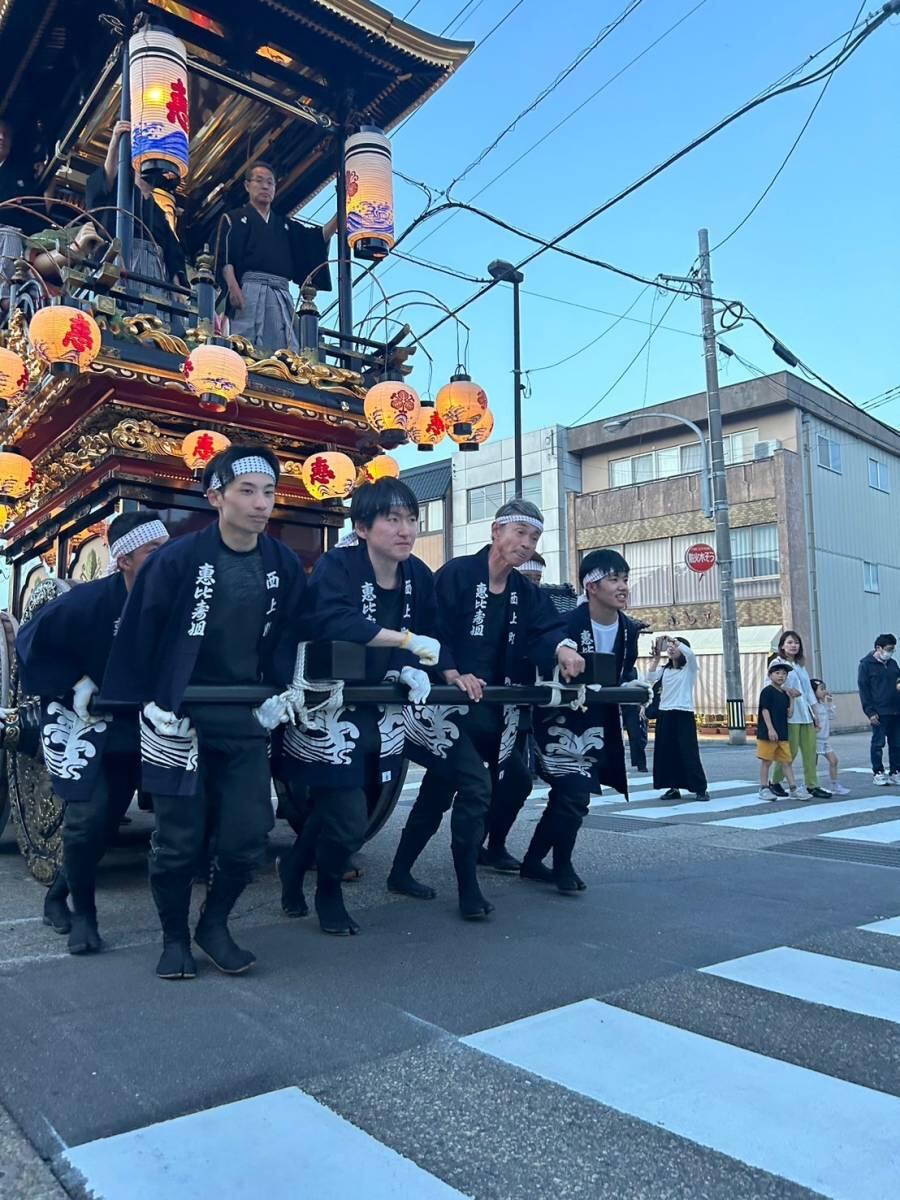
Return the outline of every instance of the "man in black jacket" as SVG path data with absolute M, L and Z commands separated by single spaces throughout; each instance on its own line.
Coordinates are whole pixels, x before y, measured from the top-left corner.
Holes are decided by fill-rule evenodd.
M 858 675 L 858 687 L 861 704 L 872 728 L 871 757 L 874 785 L 900 784 L 900 668 L 894 659 L 897 638 L 892 633 L 878 635 L 873 650 L 860 661 Z M 889 775 L 884 773 L 883 752 L 885 741 L 888 745 Z

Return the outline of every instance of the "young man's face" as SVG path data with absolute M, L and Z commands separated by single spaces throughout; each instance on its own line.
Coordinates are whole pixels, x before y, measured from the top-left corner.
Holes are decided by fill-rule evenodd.
M 418 532 L 418 518 L 407 509 L 393 506 L 388 514 L 377 516 L 369 530 L 357 522 L 355 529 L 358 536 L 367 542 L 370 551 L 397 563 L 406 561 L 412 553 Z
M 251 203 L 267 205 L 273 202 L 275 191 L 275 178 L 271 171 L 265 168 L 254 168 L 249 178 L 245 183 L 245 188 Z
M 237 477 L 222 490 L 211 489 L 207 494 L 211 504 L 218 511 L 220 524 L 241 533 L 258 535 L 264 531 L 273 510 L 275 499 L 275 481 L 267 474 L 249 473 Z
M 170 539 L 166 536 L 157 538 L 147 542 L 128 554 L 117 559 L 119 567 L 126 579 L 130 581 L 134 579 L 145 562 L 153 552 L 166 543 Z
M 492 525 L 492 538 L 493 548 L 505 565 L 511 568 L 517 568 L 530 559 L 536 548 L 542 531 L 529 523 L 510 522 Z
M 888 644 L 890 645 L 876 648 L 876 656 L 883 661 L 893 658 L 896 650 L 896 644 Z
M 588 597 L 597 603 L 619 611 L 624 610 L 627 606 L 629 598 L 629 572 L 616 572 L 586 586 Z

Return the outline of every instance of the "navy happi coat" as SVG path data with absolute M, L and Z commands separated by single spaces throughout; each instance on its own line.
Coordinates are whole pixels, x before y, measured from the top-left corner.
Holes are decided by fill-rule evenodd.
M 119 572 L 99 580 L 76 585 L 46 605 L 20 627 L 16 642 L 21 692 L 41 697 L 42 717 L 41 737 L 44 759 L 55 792 L 64 802 L 89 800 L 96 783 L 110 726 L 106 720 L 87 723 L 74 712 L 72 691 L 78 680 L 87 675 L 100 687 L 104 677 L 117 626 L 127 598 L 124 577 Z
M 553 674 L 558 644 L 567 637 L 566 617 L 558 612 L 547 594 L 513 569 L 507 581 L 507 617 L 504 683 L 534 685 L 537 672 L 547 677 Z M 472 672 L 477 660 L 477 639 L 484 636 L 484 617 L 489 589 L 489 546 L 475 554 L 454 559 L 440 568 L 435 577 L 440 637 L 446 658 L 445 669 L 454 668 L 463 674 Z M 521 707 L 508 705 L 504 707 L 504 718 L 497 763 L 502 766 L 513 750 L 523 714 Z
M 285 726 L 281 771 L 312 786 L 357 788 L 366 785 L 366 752 L 379 753 L 380 784 L 390 783 L 397 775 L 405 757 L 426 766 L 431 758 L 445 759 L 460 735 L 453 718 L 466 711 L 464 706 L 395 705 L 346 705 L 311 713 L 305 725 Z M 317 640 L 347 641 L 366 646 L 378 632 L 375 578 L 364 538 L 358 544 L 334 548 L 318 560 L 309 581 L 312 606 L 312 626 Z M 402 599 L 401 629 L 438 638 L 434 578 L 428 566 L 414 555 L 399 565 Z M 397 649 L 385 652 L 385 669 L 382 679 L 395 679 L 404 666 L 420 667 L 419 661 L 410 651 Z M 450 665 L 442 654 L 437 668 L 444 671 Z
M 101 692 L 106 699 L 158 704 L 161 709 L 179 714 L 197 661 L 216 584 L 214 565 L 219 542 L 218 526 L 215 522 L 203 530 L 176 538 L 154 553 L 140 571 L 123 612 Z M 269 604 L 259 646 L 259 681 L 283 688 L 292 681 L 298 643 L 304 634 L 308 613 L 306 579 L 300 560 L 293 551 L 265 533 L 258 537 Z M 173 795 L 193 795 L 197 785 L 197 736 L 194 730 L 185 738 L 161 735 L 142 715 L 140 721 L 143 786 L 150 792 Z
M 539 775 L 551 785 L 573 781 L 590 791 L 598 791 L 602 785 L 613 787 L 627 798 L 627 780 L 619 705 L 588 705 L 585 710 L 559 709 L 536 709 L 534 727 Z M 616 678 L 619 685 L 632 669 L 637 657 L 639 625 L 620 612 L 618 619 L 619 627 L 614 647 L 617 671 Z M 595 653 L 589 603 L 582 603 L 567 615 L 567 637 L 575 641 L 579 654 L 586 655 Z

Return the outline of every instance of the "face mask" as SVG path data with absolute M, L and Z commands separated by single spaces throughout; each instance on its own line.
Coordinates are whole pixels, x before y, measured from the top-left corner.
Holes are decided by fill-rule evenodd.
M 881 648 L 881 657 L 882 661 L 887 661 L 891 660 L 894 656 L 895 651 L 892 649 Z

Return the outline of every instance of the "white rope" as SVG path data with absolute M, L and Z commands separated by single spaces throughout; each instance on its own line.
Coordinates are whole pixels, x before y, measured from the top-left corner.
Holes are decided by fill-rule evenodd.
M 550 689 L 550 694 L 547 700 L 537 705 L 537 707 L 567 707 L 578 712 L 586 708 L 586 693 L 588 686 L 593 690 L 599 690 L 600 685 L 591 685 L 563 683 L 560 679 L 560 668 L 558 664 L 555 668 L 552 680 L 538 679 L 535 686 Z M 563 688 L 570 689 L 574 687 L 577 692 L 573 700 L 563 700 L 562 694 Z
M 298 704 L 297 723 L 305 727 L 309 727 L 308 716 L 325 710 L 338 711 L 343 707 L 344 680 L 309 680 L 306 675 L 306 658 L 308 643 L 301 642 L 298 647 L 293 678 L 289 689 L 293 698 Z M 323 700 L 313 705 L 306 704 L 306 691 L 328 693 Z

